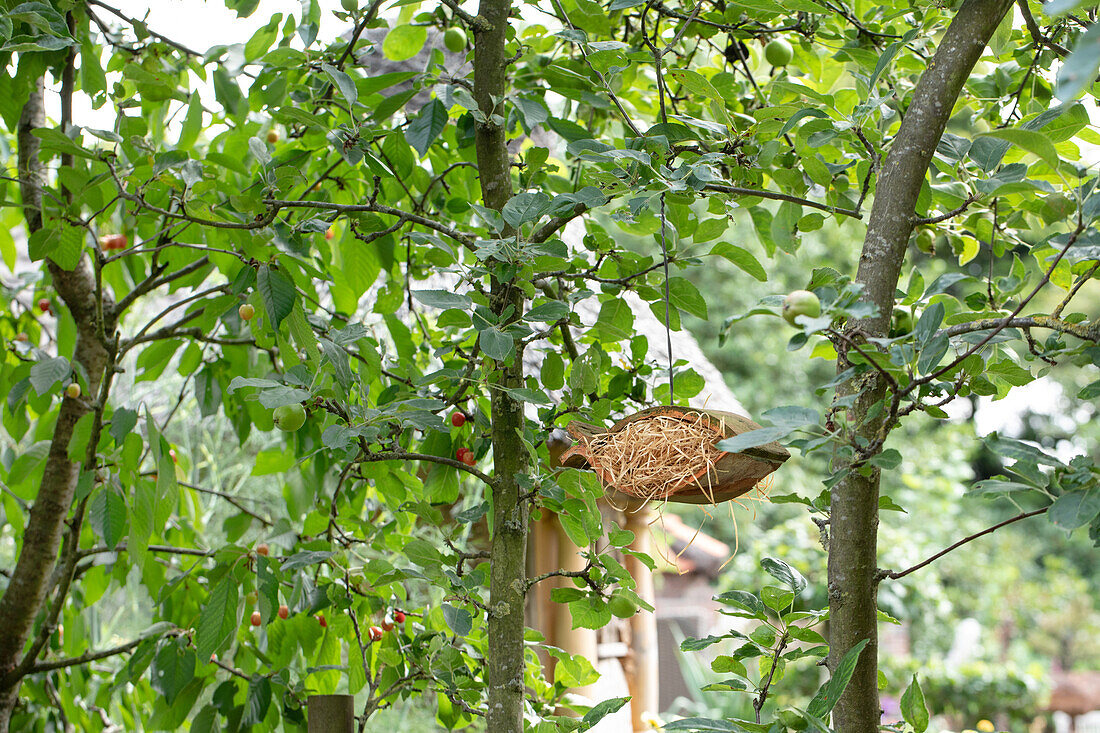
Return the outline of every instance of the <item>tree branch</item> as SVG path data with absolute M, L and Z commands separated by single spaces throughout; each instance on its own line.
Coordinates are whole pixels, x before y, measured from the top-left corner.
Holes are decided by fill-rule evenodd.
M 886 571 L 879 571 L 878 580 L 887 579 L 896 580 L 912 573 L 928 565 L 952 551 L 974 540 L 991 533 L 1004 526 L 1047 512 L 1050 506 L 1040 509 L 1023 513 L 1003 521 L 997 524 L 968 536 L 921 562 L 905 570 L 896 572 Z
M 716 183 L 706 184 L 705 189 L 740 196 L 758 197 L 768 199 L 789 202 L 831 213 L 847 216 L 858 220 L 862 218 L 862 214 L 858 211 L 821 203 L 787 194 L 765 190 L 759 190 Z

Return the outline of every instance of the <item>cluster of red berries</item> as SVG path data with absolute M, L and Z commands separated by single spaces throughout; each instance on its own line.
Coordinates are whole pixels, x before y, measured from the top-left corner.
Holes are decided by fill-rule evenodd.
M 406 619 L 406 615 L 401 611 L 395 611 L 392 616 L 388 615 L 384 617 L 379 626 L 373 625 L 369 628 L 369 634 L 371 642 L 377 642 L 381 640 L 385 632 L 392 631 L 396 625 L 404 623 Z
M 474 466 L 476 462 L 476 458 L 473 451 L 465 447 L 459 447 L 456 452 L 456 459 L 469 466 Z

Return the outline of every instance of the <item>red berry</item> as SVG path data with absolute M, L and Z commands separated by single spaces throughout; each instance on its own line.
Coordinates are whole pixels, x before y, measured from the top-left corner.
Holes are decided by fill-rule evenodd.
M 404 623 L 406 619 L 406 615 L 400 611 L 396 611 L 394 614 L 394 620 L 398 623 Z
M 168 453 L 173 463 L 178 463 L 178 458 L 175 450 L 174 449 L 170 449 Z
M 390 631 L 394 629 L 395 625 L 391 619 L 388 616 L 381 621 L 381 626 L 384 631 Z
M 381 640 L 384 632 L 380 627 L 376 626 L 371 626 L 369 631 L 371 640 L 376 642 Z
M 260 626 L 262 622 L 261 612 L 257 611 L 254 611 L 251 616 L 251 622 L 252 626 Z
M 289 614 L 289 609 L 285 604 L 280 606 L 278 610 L 278 614 L 279 618 L 283 619 L 287 619 Z
M 459 447 L 456 451 L 456 459 L 460 461 L 464 461 L 464 457 L 469 451 L 469 449 L 465 447 Z
M 258 555 L 268 556 L 270 551 L 269 546 L 265 543 L 261 543 L 256 547 L 256 551 Z
M 326 240 L 332 240 L 335 235 L 335 231 L 333 227 L 330 227 L 326 230 L 325 237 Z
M 454 427 L 461 427 L 465 424 L 466 420 L 466 416 L 461 411 L 455 411 L 451 416 L 451 422 Z
M 38 307 L 42 313 L 51 313 L 51 301 L 47 298 L 41 298 L 38 302 Z
M 327 622 L 324 616 L 322 615 L 318 615 L 317 618 L 319 623 L 322 628 L 326 628 L 327 626 Z
M 472 451 L 466 451 L 460 459 L 464 463 L 468 466 L 474 466 L 476 462 L 476 458 Z

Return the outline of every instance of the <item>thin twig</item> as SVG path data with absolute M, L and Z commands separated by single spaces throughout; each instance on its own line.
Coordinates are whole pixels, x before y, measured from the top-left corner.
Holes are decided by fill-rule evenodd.
M 879 571 L 878 580 L 887 579 L 899 579 L 928 565 L 943 556 L 959 547 L 994 531 L 1004 526 L 1047 512 L 1049 506 L 1040 509 L 1022 513 L 983 530 L 968 536 L 921 562 L 905 570 L 892 572 L 888 571 Z

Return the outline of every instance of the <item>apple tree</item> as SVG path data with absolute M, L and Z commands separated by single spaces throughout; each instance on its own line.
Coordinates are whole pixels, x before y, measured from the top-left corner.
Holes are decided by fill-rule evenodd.
M 298 15 L 274 15 L 241 43 L 198 50 L 100 0 L 7 1 L 0 25 L 6 168 L 1 249 L 10 276 L 5 279 L 2 468 L 6 573 L 0 615 L 0 729 L 66 724 L 81 728 L 295 729 L 310 693 L 352 692 L 361 731 L 375 712 L 411 695 L 433 699 L 440 725 L 459 728 L 480 717 L 489 731 L 587 727 L 626 700 L 603 701 L 577 719 L 557 714 L 567 689 L 591 682 L 594 662 L 558 651 L 554 678 L 546 680 L 523 625 L 528 579 L 525 560 L 531 512 L 555 511 L 572 540 L 592 550 L 567 599 L 575 624 L 596 627 L 609 621 L 608 590 L 634 586 L 612 548 L 628 552 L 629 534 L 603 525 L 591 474 L 549 470 L 547 436 L 574 416 L 597 422 L 657 402 L 691 400 L 702 382 L 687 364 L 655 365 L 621 294 L 632 290 L 675 330 L 689 317 L 723 317 L 681 272 L 692 264 L 730 262 L 748 287 L 768 280 L 762 258 L 796 257 L 800 239 L 828 225 L 863 243 L 855 272 L 807 267 L 807 285 L 822 311 L 795 314 L 791 351 L 807 347 L 838 364 L 817 411 L 780 409 L 763 435 L 745 434 L 730 450 L 794 434 L 793 447 L 833 457 L 821 495 L 802 499 L 829 530 L 829 664 L 843 683 L 825 685 L 813 710 L 843 732 L 878 730 L 875 588 L 915 570 L 879 571 L 876 560 L 880 473 L 897 464 L 890 430 L 917 412 L 940 418 L 948 401 L 967 394 L 1002 395 L 1058 364 L 1096 369 L 1097 325 L 1068 306 L 1097 271 L 1095 180 L 1079 162 L 1079 143 L 1097 139 L 1079 96 L 1097 74 L 1091 13 L 1070 2 L 1048 4 L 984 0 L 950 4 L 802 2 L 483 1 L 479 3 L 302 3 Z M 1099 532 L 1100 493 L 1090 461 L 1063 462 L 1020 442 L 993 437 L 990 446 L 1015 461 L 1013 478 L 981 486 L 986 493 L 1022 494 L 1059 526 Z M 255 502 L 228 489 L 171 444 L 201 420 L 228 426 L 257 473 L 282 483 Z M 107 594 L 140 591 L 146 615 L 122 639 L 97 639 L 93 608 Z M 782 642 L 743 647 L 746 658 L 774 653 L 770 670 L 797 657 Z M 420 64 L 404 72 L 365 73 L 371 54 Z M 135 400 L 140 384 L 183 384 L 178 398 Z M 112 114 L 109 130 L 78 119 L 76 99 Z M 955 254 L 949 270 L 931 275 L 928 241 Z M 730 345 L 752 348 L 751 321 L 730 319 Z M 595 324 L 582 324 L 574 306 L 587 298 L 600 303 Z M 768 294 L 753 316 L 780 316 L 781 295 Z M 256 0 L 225 0 L 242 17 L 255 12 Z M 756 729 L 772 674 L 759 685 Z M 914 325 L 890 330 L 898 306 Z

